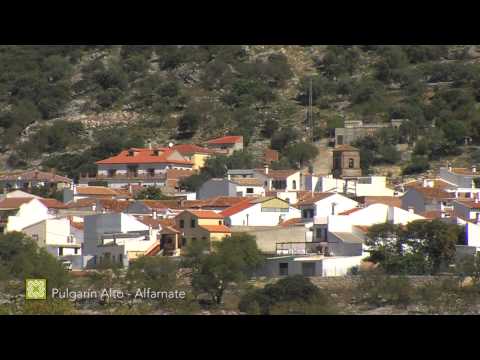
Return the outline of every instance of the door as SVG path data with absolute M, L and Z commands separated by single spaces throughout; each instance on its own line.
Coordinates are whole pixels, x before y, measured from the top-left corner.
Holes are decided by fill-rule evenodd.
M 315 263 L 313 262 L 306 262 L 302 263 L 302 272 L 303 276 L 310 277 L 315 276 Z

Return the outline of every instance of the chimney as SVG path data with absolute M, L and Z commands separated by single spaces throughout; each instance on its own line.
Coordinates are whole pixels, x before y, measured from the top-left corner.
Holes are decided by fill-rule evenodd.
M 476 173 L 477 171 L 477 166 L 476 165 L 472 165 L 472 173 Z
M 269 165 L 267 164 L 264 165 L 265 173 L 267 176 L 269 173 Z
M 157 220 L 157 210 L 153 210 L 153 219 L 156 220 Z
M 423 187 L 426 188 L 428 187 L 428 181 L 429 180 L 425 179 L 423 181 Z
M 452 164 L 450 163 L 448 163 L 448 171 L 450 171 L 451 173 L 452 169 Z
M 150 139 L 148 142 L 148 146 L 149 150 L 152 150 L 152 145 Z
M 335 215 L 335 209 L 337 204 L 335 203 L 330 204 L 332 205 L 332 215 Z
M 415 212 L 413 207 L 408 207 L 408 212 L 412 214 L 416 213 Z
M 227 178 L 230 182 L 231 178 L 231 174 L 229 173 L 227 173 Z

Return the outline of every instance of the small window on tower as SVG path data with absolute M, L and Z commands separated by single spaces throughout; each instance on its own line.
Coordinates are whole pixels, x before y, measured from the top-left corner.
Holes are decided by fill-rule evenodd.
M 354 160 L 355 159 L 351 158 L 349 160 L 349 168 L 352 169 L 354 168 Z

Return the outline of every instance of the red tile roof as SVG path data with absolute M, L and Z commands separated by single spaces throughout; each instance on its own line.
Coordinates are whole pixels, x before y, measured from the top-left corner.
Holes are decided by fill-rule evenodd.
M 186 210 L 197 217 L 201 219 L 223 219 L 223 216 L 213 211 L 203 210 Z
M 215 152 L 214 150 L 202 147 L 192 144 L 180 144 L 172 147 L 172 150 L 177 150 L 180 154 L 185 155 L 189 155 L 197 153 L 198 154 L 214 154 Z
M 348 210 L 341 213 L 338 214 L 340 215 L 349 215 L 362 209 L 360 208 L 354 208 L 349 210 Z
M 401 208 L 401 198 L 399 197 L 387 196 L 365 196 L 363 200 L 363 203 L 367 206 L 374 204 L 383 204 L 396 207 Z
M 453 199 L 455 198 L 455 194 L 447 192 L 444 190 L 438 188 L 418 187 L 412 187 L 408 190 L 413 190 L 413 189 L 423 194 L 424 197 L 428 199 Z
M 27 203 L 33 200 L 33 198 L 7 198 L 1 201 L 0 202 L 0 209 L 17 209 L 22 205 Z
M 250 199 L 246 199 L 242 201 L 225 210 L 220 213 L 223 217 L 228 217 L 238 213 L 254 205 L 251 201 L 253 201 Z
M 224 225 L 201 225 L 200 228 L 202 228 L 206 230 L 211 233 L 231 233 L 231 229 Z
M 335 147 L 333 151 L 358 151 L 360 150 L 350 145 L 340 145 L 336 147 Z
M 280 224 L 280 226 L 285 227 L 294 226 L 303 225 L 302 219 L 300 218 L 294 218 L 285 221 Z
M 335 195 L 335 193 L 328 193 L 324 192 L 326 193 L 315 193 L 307 195 L 305 193 L 305 196 L 295 205 L 300 206 L 305 206 L 312 205 L 316 203 L 321 200 L 325 199 L 331 196 Z
M 77 194 L 82 195 L 94 195 L 113 196 L 117 196 L 121 194 L 120 192 L 113 189 L 107 187 L 95 186 L 84 186 L 82 187 L 78 187 L 76 188 Z
M 264 153 L 264 159 L 265 163 L 269 164 L 274 161 L 278 161 L 279 159 L 279 152 L 275 150 L 271 149 L 266 149 Z
M 54 183 L 58 182 L 62 183 L 72 183 L 72 180 L 66 177 L 61 176 L 56 174 L 52 172 L 44 172 L 36 170 L 31 170 L 33 171 L 15 172 L 5 173 L 0 175 L 0 180 L 9 181 L 17 181 L 20 176 L 21 180 L 30 181 L 50 182 Z
M 194 165 L 191 161 L 187 160 L 180 160 L 168 159 L 174 152 L 174 150 L 168 149 L 156 149 L 160 151 L 159 155 L 155 155 L 155 149 L 147 149 L 136 148 L 133 149 L 122 151 L 119 155 L 103 160 L 96 162 L 96 164 L 158 164 L 162 163 L 190 165 Z M 137 154 L 133 156 L 129 156 L 129 151 L 133 151 Z
M 223 137 L 211 140 L 206 142 L 208 144 L 213 144 L 213 145 L 217 144 L 221 145 L 222 144 L 230 144 L 243 143 L 243 136 L 225 136 Z
M 166 173 L 166 178 L 167 180 L 171 180 L 173 179 L 178 180 L 191 176 L 195 174 L 196 173 L 191 170 L 183 169 L 168 169 Z
M 20 208 L 21 205 L 28 203 L 36 198 L 6 198 L 0 202 L 0 209 L 12 209 L 12 210 Z M 55 199 L 47 199 L 39 198 L 35 200 L 39 200 L 45 207 L 52 209 L 64 209 L 68 207 L 65 204 Z
M 63 203 L 55 199 L 37 199 L 41 202 L 48 208 L 53 209 L 65 209 L 67 208 L 66 204 Z
M 70 221 L 71 226 L 79 230 L 84 230 L 84 223 Z

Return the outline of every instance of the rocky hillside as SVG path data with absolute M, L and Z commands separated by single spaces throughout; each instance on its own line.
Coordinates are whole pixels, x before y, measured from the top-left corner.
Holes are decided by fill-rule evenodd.
M 391 147 L 398 143 L 409 143 L 416 157 L 426 162 L 459 155 L 467 136 L 473 145 L 480 143 L 480 117 L 478 111 L 480 96 L 480 52 L 477 46 L 406 45 L 402 46 L 352 45 L 335 46 L 317 45 L 308 46 L 276 45 L 230 46 L 88 45 L 26 46 L 2 45 L 0 49 L 0 143 L 5 169 L 32 167 L 41 164 L 73 175 L 72 166 L 88 171 L 96 159 L 116 152 L 123 147 L 131 145 L 140 146 L 147 141 L 157 144 L 172 142 L 200 142 L 211 137 L 227 134 L 242 134 L 253 154 L 270 145 L 284 152 L 288 143 L 312 140 L 306 119 L 309 87 L 312 82 L 313 95 L 314 141 L 327 137 L 333 128 L 341 125 L 344 119 L 361 119 L 367 122 L 389 121 L 392 117 L 410 119 L 398 134 L 384 134 L 372 144 L 357 144 L 365 154 L 365 168 L 382 165 L 408 167 L 409 163 L 402 163 Z M 426 138 L 425 132 L 433 123 L 436 130 Z

